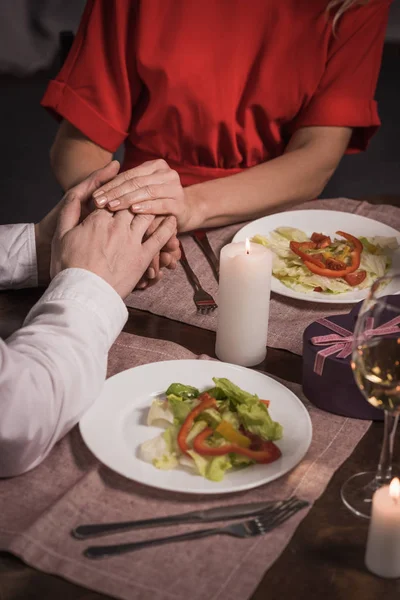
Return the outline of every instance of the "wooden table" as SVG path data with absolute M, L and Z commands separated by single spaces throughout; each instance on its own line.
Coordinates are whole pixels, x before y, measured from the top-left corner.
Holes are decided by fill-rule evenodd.
M 400 580 L 382 580 L 368 573 L 364 566 L 364 556 L 368 524 L 367 520 L 356 517 L 345 508 L 340 499 L 340 487 L 350 475 L 363 470 L 374 470 L 377 464 L 383 433 L 382 423 L 373 423 L 369 430 L 350 457 L 334 475 L 326 490 L 300 525 L 283 553 L 264 576 L 251 600 L 322 600 L 377 600 L 380 596 L 386 600 L 398 600 L 400 593 Z M 0 600 L 103 600 L 109 597 L 88 590 L 57 577 L 36 571 L 8 553 L 0 553 Z M 197 354 L 205 353 L 214 357 L 215 333 L 140 311 L 129 309 L 129 319 L 124 330 L 129 333 L 176 342 Z M 301 357 L 282 350 L 269 349 L 264 363 L 260 366 L 264 371 L 294 382 L 301 382 Z M 6 300 L 10 309 L 24 314 L 40 295 L 38 291 L 24 291 L 2 293 L 2 301 Z M 400 198 L 386 198 L 386 202 L 400 206 Z

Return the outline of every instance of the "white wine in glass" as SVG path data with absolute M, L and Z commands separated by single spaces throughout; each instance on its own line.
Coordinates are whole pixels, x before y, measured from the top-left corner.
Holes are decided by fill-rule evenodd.
M 392 462 L 394 439 L 400 412 L 400 296 L 381 296 L 388 281 L 395 280 L 400 291 L 400 273 L 393 276 L 381 278 L 372 287 L 368 297 L 362 304 L 355 327 L 352 356 L 352 367 L 357 385 L 368 402 L 373 406 L 384 411 L 384 438 L 377 471 L 358 473 L 346 481 L 341 490 L 342 499 L 346 506 L 357 515 L 369 518 L 371 514 L 373 493 L 381 486 L 390 483 L 392 476 Z

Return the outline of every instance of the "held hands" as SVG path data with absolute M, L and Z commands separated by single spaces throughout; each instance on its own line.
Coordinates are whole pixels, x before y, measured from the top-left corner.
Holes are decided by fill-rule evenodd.
M 82 221 L 96 208 L 93 202 L 92 195 L 99 187 L 111 180 L 119 173 L 119 161 L 113 161 L 105 167 L 93 173 L 79 184 L 67 192 L 63 199 L 35 226 L 35 230 L 37 257 L 39 284 L 48 284 L 50 277 L 50 267 L 51 245 L 59 216 L 65 204 L 72 203 L 79 207 L 80 215 L 77 221 Z M 149 268 L 151 283 L 156 283 L 163 273 L 158 270 L 163 267 L 174 268 L 180 255 L 178 241 L 174 232 L 166 242 L 160 252 L 155 253 L 154 261 L 154 268 Z M 165 218 L 160 217 L 156 219 L 147 219 L 149 227 L 144 239 L 150 238 Z M 144 276 L 137 287 L 146 287 L 150 280 Z M 160 231 L 158 235 L 163 235 Z
M 59 218 L 52 244 L 51 273 L 53 277 L 64 268 L 83 268 L 96 274 L 109 283 L 122 298 L 126 297 L 138 283 L 153 258 L 176 232 L 176 221 L 174 217 L 169 217 L 143 242 L 144 237 L 154 217 L 150 215 L 133 215 L 128 211 L 121 211 L 115 215 L 105 210 L 96 210 L 91 213 L 80 223 L 81 204 L 76 196 L 67 194 Z

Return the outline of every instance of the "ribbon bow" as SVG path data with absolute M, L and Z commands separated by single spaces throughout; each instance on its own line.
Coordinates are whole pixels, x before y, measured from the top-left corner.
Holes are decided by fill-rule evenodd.
M 320 318 L 316 322 L 336 333 L 311 338 L 311 344 L 318 346 L 327 346 L 326 348 L 317 352 L 314 364 L 314 372 L 322 376 L 325 360 L 326 358 L 337 353 L 337 358 L 346 358 L 352 353 L 352 344 L 354 340 L 354 334 L 350 331 L 332 322 L 325 318 Z M 386 323 L 374 329 L 374 321 L 372 317 L 367 320 L 367 327 L 362 336 L 368 338 L 378 335 L 386 335 L 400 333 L 400 315 Z

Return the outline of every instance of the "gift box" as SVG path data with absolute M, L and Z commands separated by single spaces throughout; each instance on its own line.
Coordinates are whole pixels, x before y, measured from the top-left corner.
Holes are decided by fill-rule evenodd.
M 351 358 L 350 346 L 344 349 L 345 343 L 327 342 L 317 346 L 315 338 L 321 338 L 321 336 L 343 337 L 343 340 L 351 338 L 362 302 L 354 307 L 348 314 L 331 316 L 325 319 L 320 319 L 307 327 L 303 335 L 303 367 L 302 382 L 304 394 L 314 405 L 328 412 L 352 418 L 375 420 L 382 420 L 385 412 L 370 405 L 360 391 L 355 381 L 350 364 Z M 400 296 L 388 296 L 390 304 L 400 308 Z M 393 312 L 387 311 L 387 320 L 393 319 Z M 332 349 L 336 343 L 336 351 Z

